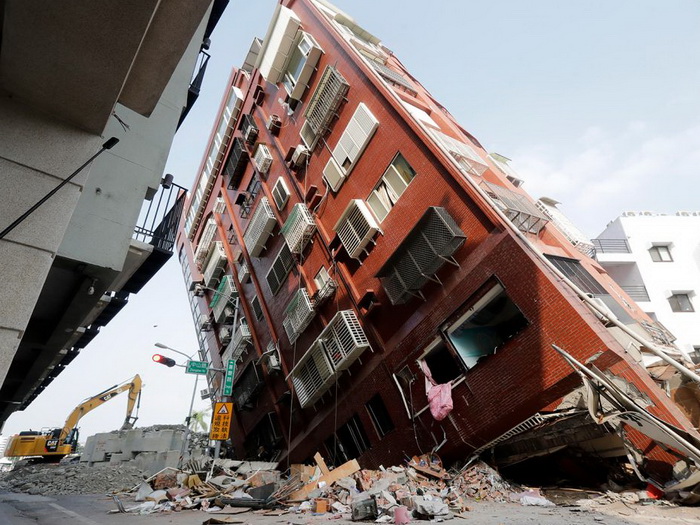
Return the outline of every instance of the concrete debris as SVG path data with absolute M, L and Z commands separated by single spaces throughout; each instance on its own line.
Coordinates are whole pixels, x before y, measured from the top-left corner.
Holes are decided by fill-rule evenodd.
M 16 492 L 23 492 L 31 494 L 47 496 L 56 495 L 79 494 L 112 493 L 128 490 L 136 485 L 140 485 L 145 477 L 144 473 L 138 468 L 134 466 L 109 466 L 89 467 L 83 464 L 60 465 L 56 464 L 36 464 L 17 467 L 13 470 L 0 475 L 0 489 Z

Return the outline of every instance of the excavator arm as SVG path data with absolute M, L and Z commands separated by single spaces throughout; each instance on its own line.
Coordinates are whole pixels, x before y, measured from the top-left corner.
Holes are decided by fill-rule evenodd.
M 142 383 L 140 376 L 137 374 L 130 380 L 121 384 L 106 390 L 86 400 L 76 407 L 67 418 L 59 436 L 60 442 L 65 442 L 69 443 L 73 441 L 69 437 L 79 421 L 84 415 L 108 401 L 122 392 L 129 391 L 126 416 L 122 429 L 128 429 L 132 428 L 136 418 L 131 415 L 135 406 L 140 398 Z

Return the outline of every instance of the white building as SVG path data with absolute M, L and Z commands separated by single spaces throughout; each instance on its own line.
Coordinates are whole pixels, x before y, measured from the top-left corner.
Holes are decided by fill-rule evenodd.
M 662 324 L 677 338 L 675 343 L 678 348 L 696 363 L 700 363 L 700 298 L 696 297 L 700 290 L 700 212 L 677 212 L 674 216 L 650 212 L 626 212 L 608 224 L 606 228 L 594 241 L 597 260 L 609 274 L 648 315 Z

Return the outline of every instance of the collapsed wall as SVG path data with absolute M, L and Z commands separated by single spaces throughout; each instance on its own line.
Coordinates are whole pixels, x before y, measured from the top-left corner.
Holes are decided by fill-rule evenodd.
M 90 466 L 110 465 L 114 466 L 127 464 L 137 467 L 143 472 L 152 474 L 168 467 L 177 467 L 186 436 L 186 427 L 181 425 L 159 425 L 150 427 L 96 434 L 88 438 L 80 458 L 80 462 Z M 190 457 L 205 454 L 208 438 L 206 434 L 190 433 L 189 445 L 184 454 L 183 461 L 187 461 Z

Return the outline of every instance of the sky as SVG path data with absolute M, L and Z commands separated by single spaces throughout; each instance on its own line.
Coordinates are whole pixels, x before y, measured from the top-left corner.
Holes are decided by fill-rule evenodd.
M 411 72 L 486 149 L 506 156 L 525 183 L 523 187 L 535 198 L 546 195 L 561 202 L 560 209 L 592 238 L 623 211 L 653 211 L 671 214 L 681 210 L 700 210 L 700 33 L 700 3 L 695 0 L 533 0 L 527 3 L 520 0 L 336 0 L 336 4 L 391 49 Z M 180 368 L 168 368 L 150 361 L 158 341 L 190 355 L 196 352 L 195 331 L 177 258 L 171 260 L 69 366 L 25 411 L 13 414 L 4 427 L 3 436 L 23 430 L 61 426 L 71 410 L 84 399 L 140 373 L 144 383 L 138 426 L 182 423 L 188 412 L 195 379 Z M 242 64 L 253 37 L 264 37 L 276 0 L 232 0 L 212 37 L 211 59 L 200 97 L 176 136 L 166 168 L 182 186 L 192 187 L 232 67 Z M 122 394 L 81 419 L 81 441 L 90 435 L 119 428 L 125 416 L 126 394 Z M 197 397 L 194 409 L 205 409 L 208 404 Z M 184 359 L 176 354 L 168 354 L 182 363 Z

